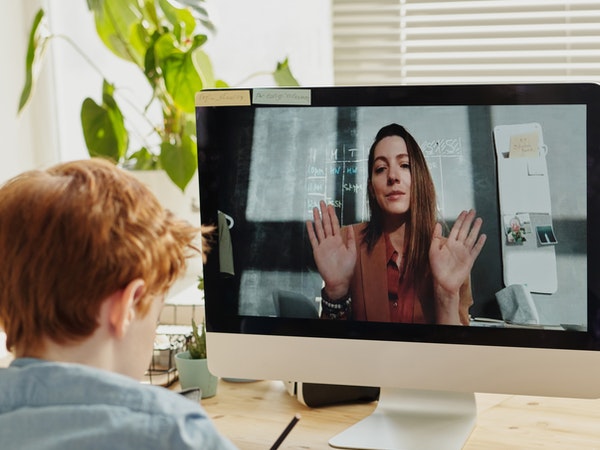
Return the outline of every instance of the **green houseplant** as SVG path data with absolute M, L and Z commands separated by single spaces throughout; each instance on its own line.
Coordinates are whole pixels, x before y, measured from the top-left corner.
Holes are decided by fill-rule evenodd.
M 200 389 L 202 398 L 207 398 L 216 395 L 218 382 L 218 378 L 209 372 L 207 362 L 206 333 L 204 321 L 200 330 L 193 318 L 192 320 L 192 333 L 186 343 L 187 350 L 175 355 L 175 361 L 179 376 L 180 385 L 183 389 L 196 388 Z
M 34 89 L 36 68 L 41 62 L 44 51 L 52 39 L 66 39 L 102 76 L 101 101 L 97 102 L 88 96 L 81 105 L 81 123 L 86 145 L 90 155 L 110 158 L 116 163 L 131 169 L 163 169 L 171 180 L 183 191 L 197 170 L 194 106 L 194 94 L 204 88 L 229 87 L 226 82 L 215 77 L 211 61 L 203 48 L 213 27 L 201 0 L 181 0 L 177 3 L 170 0 L 86 0 L 88 8 L 93 14 L 97 33 L 102 42 L 112 53 L 134 65 L 143 75 L 151 90 L 151 97 L 135 110 L 145 121 L 151 121 L 154 138 L 158 137 L 159 144 L 150 144 L 150 139 L 145 139 L 133 149 L 131 124 L 136 121 L 126 121 L 119 103 L 119 83 L 107 80 L 89 55 L 85 54 L 69 37 L 48 30 L 45 11 L 40 9 L 33 20 L 26 59 L 26 77 L 19 105 L 19 112 L 25 107 Z M 276 86 L 298 86 L 286 60 L 278 63 L 272 74 Z M 151 105 L 160 105 L 161 118 L 153 122 L 147 113 Z
M 194 319 L 192 319 L 192 334 L 190 338 L 187 342 L 187 350 L 189 351 L 191 359 L 206 359 L 207 356 L 206 343 L 205 325 L 203 321 L 201 333 Z

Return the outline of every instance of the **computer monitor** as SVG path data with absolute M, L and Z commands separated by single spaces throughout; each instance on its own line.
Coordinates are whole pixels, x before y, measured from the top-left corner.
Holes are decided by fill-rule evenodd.
M 201 221 L 219 228 L 204 268 L 206 317 L 210 370 L 220 376 L 382 387 L 376 414 L 329 441 L 333 447 L 359 448 L 461 448 L 475 422 L 474 392 L 577 397 L 600 397 L 599 227 L 600 223 L 600 88 L 594 84 L 565 84 L 262 88 L 201 91 L 196 98 Z M 341 226 L 369 221 L 368 152 L 379 129 L 395 122 L 411 133 L 425 158 L 436 192 L 437 219 L 448 231 L 462 210 L 476 209 L 487 239 L 469 274 L 473 302 L 466 325 L 440 325 L 425 314 L 418 323 L 392 323 L 367 313 L 355 320 L 321 318 L 323 280 L 315 263 L 306 225 L 321 200 L 334 207 Z

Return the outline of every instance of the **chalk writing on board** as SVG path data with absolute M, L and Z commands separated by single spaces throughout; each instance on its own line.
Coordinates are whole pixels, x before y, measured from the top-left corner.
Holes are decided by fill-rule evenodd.
M 441 139 L 424 141 L 419 144 L 425 157 L 440 156 L 458 156 L 462 155 L 462 147 L 460 138 L 450 138 L 446 139 Z
M 462 142 L 460 138 L 445 138 L 443 139 L 427 140 L 419 143 L 428 165 L 429 170 L 436 186 L 437 199 L 438 207 L 441 211 L 445 211 L 446 197 L 445 199 L 446 190 L 443 189 L 444 183 L 444 159 L 454 157 L 454 158 L 463 156 Z M 451 173 L 449 175 L 457 175 Z
M 327 149 L 323 151 L 309 151 L 309 157 L 310 161 L 307 167 L 306 188 L 306 211 L 308 218 L 312 217 L 312 209 L 319 206 L 319 202 L 322 200 L 340 210 L 343 218 L 343 209 L 351 205 L 353 210 L 352 219 L 363 220 L 366 210 L 366 205 L 362 205 L 366 196 L 365 189 L 367 179 L 366 175 L 367 155 L 368 149 L 351 146 L 337 148 Z

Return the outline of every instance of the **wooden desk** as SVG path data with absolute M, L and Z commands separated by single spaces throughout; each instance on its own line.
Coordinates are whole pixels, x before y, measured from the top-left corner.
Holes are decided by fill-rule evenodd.
M 278 381 L 230 382 L 220 380 L 217 395 L 212 398 L 202 400 L 203 406 L 221 432 L 228 437 L 242 450 L 266 450 L 270 447 L 289 422 L 295 413 L 300 413 L 302 418 L 286 439 L 280 448 L 300 450 L 315 449 L 332 449 L 328 445 L 329 438 L 366 416 L 374 409 L 376 403 L 324 407 L 312 409 L 305 407 L 288 394 L 283 383 Z M 555 449 L 600 449 L 600 400 L 589 400 L 485 394 L 477 394 L 478 422 L 464 449 L 530 449 L 534 448 Z

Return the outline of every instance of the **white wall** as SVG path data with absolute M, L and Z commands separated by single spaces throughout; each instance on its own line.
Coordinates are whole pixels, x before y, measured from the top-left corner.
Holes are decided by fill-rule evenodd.
M 40 74 L 40 83 L 35 94 L 35 101 L 18 117 L 17 112 L 20 94 L 25 78 L 25 62 L 30 24 L 40 4 L 40 0 L 29 0 L 25 2 L 10 0 L 1 0 L 2 12 L 0 16 L 0 52 L 3 62 L 0 86 L 0 133 L 2 140 L 0 148 L 0 183 L 23 171 L 42 166 L 46 166 L 58 160 L 57 147 L 51 90 L 52 81 L 48 63 Z
M 292 71 L 303 86 L 333 85 L 333 58 L 330 2 L 321 0 L 297 0 L 293 1 L 265 0 L 212 0 L 210 11 L 217 28 L 217 35 L 207 43 L 206 47 L 213 60 L 217 76 L 234 85 L 243 81 L 245 77 L 256 72 L 275 69 L 275 63 L 288 57 Z M 243 84 L 254 86 L 264 83 L 269 84 L 272 80 L 260 77 Z

